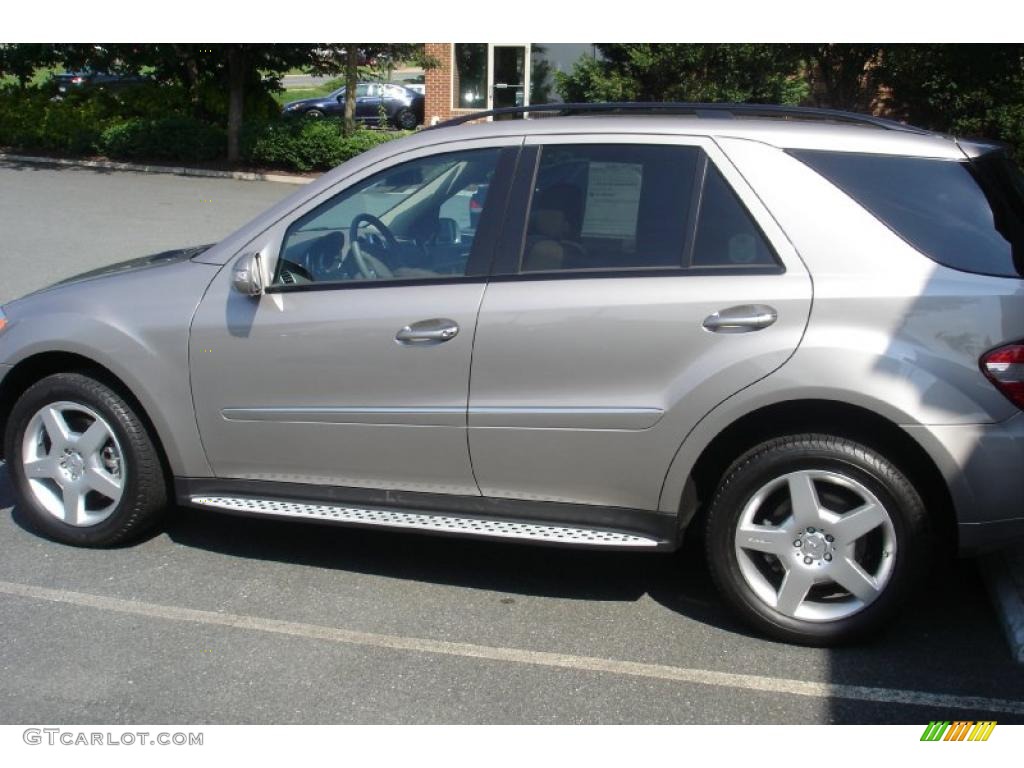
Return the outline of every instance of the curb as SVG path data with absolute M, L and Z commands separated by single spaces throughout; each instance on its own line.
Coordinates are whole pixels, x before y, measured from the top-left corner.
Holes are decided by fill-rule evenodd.
M 994 604 L 1013 658 L 1017 663 L 1024 664 L 1024 548 L 1019 547 L 996 552 L 979 558 L 980 568 Z
M 251 181 L 264 181 L 300 185 L 305 185 L 315 180 L 314 178 L 281 174 L 237 171 L 225 171 L 177 166 L 147 165 L 121 162 L 94 160 L 85 160 L 29 156 L 0 153 L 0 161 L 18 162 L 45 165 L 54 165 L 146 173 L 229 179 Z

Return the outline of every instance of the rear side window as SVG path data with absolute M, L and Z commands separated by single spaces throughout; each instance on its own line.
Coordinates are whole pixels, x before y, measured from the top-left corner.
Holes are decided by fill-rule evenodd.
M 700 152 L 698 148 L 645 145 L 561 145 L 544 147 L 532 197 L 522 263 L 523 272 L 682 266 Z
M 915 248 L 938 263 L 966 272 L 1008 277 L 1020 277 L 1022 252 L 1022 187 L 1018 171 L 1005 156 L 972 162 L 924 158 L 801 150 L 792 150 L 791 154 L 811 167 L 849 195 Z
M 544 146 L 537 171 L 531 200 L 520 268 L 522 272 L 562 272 L 566 271 L 751 267 L 777 267 L 777 263 L 765 239 L 728 184 L 699 148 L 667 145 L 591 144 Z
M 696 235 L 692 261 L 693 267 L 725 267 L 770 266 L 776 263 L 773 255 L 764 237 L 734 192 L 721 174 L 712 164 L 708 163 L 696 226 Z

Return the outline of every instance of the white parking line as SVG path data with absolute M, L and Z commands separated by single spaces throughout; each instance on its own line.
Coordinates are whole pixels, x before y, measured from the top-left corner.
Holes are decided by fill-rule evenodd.
M 665 665 L 453 642 L 386 634 L 369 633 L 311 624 L 185 608 L 10 582 L 0 581 L 0 594 L 91 608 L 138 616 L 257 631 L 360 646 L 574 670 L 606 673 L 759 692 L 788 694 L 808 697 L 933 707 L 949 711 L 994 712 L 1024 715 L 1024 701 L 981 697 L 969 697 L 909 690 L 845 685 L 722 672 Z

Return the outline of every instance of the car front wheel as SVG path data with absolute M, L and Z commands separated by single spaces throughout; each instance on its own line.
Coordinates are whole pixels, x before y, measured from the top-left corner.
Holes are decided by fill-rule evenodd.
M 5 437 L 5 450 L 18 506 L 33 527 L 56 540 L 75 545 L 100 547 L 118 545 L 141 534 L 156 524 L 168 501 L 165 476 L 155 445 L 135 408 L 120 394 L 101 381 L 79 373 L 60 373 L 44 378 L 26 390 L 12 409 Z
M 745 620 L 759 630 L 784 641 L 812 645 L 833 645 L 861 639 L 880 628 L 895 612 L 925 572 L 929 548 L 927 519 L 923 501 L 909 480 L 894 464 L 872 449 L 847 439 L 817 433 L 778 438 L 757 446 L 734 463 L 726 473 L 709 511 L 706 543 L 711 573 L 720 591 Z

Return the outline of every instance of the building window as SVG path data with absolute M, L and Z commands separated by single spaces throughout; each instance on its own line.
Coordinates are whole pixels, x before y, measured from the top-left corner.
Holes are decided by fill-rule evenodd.
M 459 109 L 485 109 L 487 102 L 488 72 L 488 43 L 454 43 L 453 107 Z

